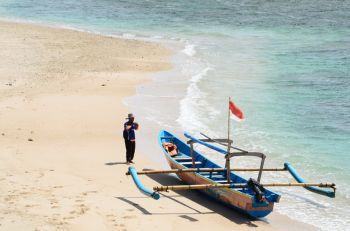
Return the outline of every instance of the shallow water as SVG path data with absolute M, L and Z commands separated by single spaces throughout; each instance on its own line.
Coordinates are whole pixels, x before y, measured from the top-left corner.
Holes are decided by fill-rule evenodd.
M 307 179 L 313 182 L 334 182 L 338 185 L 337 199 L 328 199 L 300 189 L 277 189 L 282 195 L 282 200 L 276 207 L 276 211 L 326 230 L 347 230 L 346 222 L 350 220 L 350 189 L 349 156 L 350 138 L 350 1 L 300 1 L 296 2 L 280 1 L 202 1 L 141 1 L 131 0 L 117 1 L 103 0 L 97 1 L 87 0 L 81 1 L 65 0 L 61 1 L 1 0 L 0 5 L 0 17 L 67 27 L 129 38 L 145 38 L 163 43 L 178 51 L 172 60 L 176 67 L 170 72 L 158 74 L 153 83 L 138 88 L 138 96 L 126 100 L 135 113 L 140 115 L 154 139 L 150 149 L 157 149 L 156 136 L 158 128 L 164 128 L 179 134 L 185 130 L 195 134 L 201 131 L 216 137 L 225 137 L 227 133 L 227 100 L 230 95 L 247 117 L 243 123 L 232 122 L 231 136 L 237 145 L 246 149 L 266 152 L 268 156 L 267 166 L 282 166 L 284 162 L 290 162 Z M 256 161 L 238 159 L 236 164 L 251 165 Z M 278 181 L 276 174 L 265 174 L 265 180 Z M 222 162 L 222 157 L 208 153 L 215 159 Z M 278 179 L 288 180 L 287 174 Z

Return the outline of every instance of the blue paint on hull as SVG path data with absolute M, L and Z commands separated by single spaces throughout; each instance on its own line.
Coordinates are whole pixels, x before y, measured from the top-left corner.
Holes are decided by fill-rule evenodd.
M 213 199 L 223 205 L 233 209 L 238 212 L 241 213 L 242 213 L 252 218 L 261 218 L 266 216 L 272 212 L 272 210 L 253 211 L 248 211 L 232 205 L 233 204 L 228 204 L 224 202 L 218 197 L 218 193 L 215 192 L 211 190 L 211 192 L 203 190 L 199 190 L 201 193 Z M 265 205 L 267 205 L 266 203 Z
M 263 203 L 259 203 L 255 201 L 255 193 L 251 190 L 246 188 L 244 189 L 234 189 L 230 188 L 229 195 L 239 200 L 241 198 L 246 201 L 248 196 L 250 197 L 250 201 L 253 210 L 244 209 L 244 208 L 237 207 L 232 204 L 222 200 L 221 197 L 222 191 L 219 189 L 199 190 L 204 194 L 221 203 L 232 208 L 237 211 L 245 214 L 253 218 L 260 218 L 265 216 L 272 212 L 274 202 L 278 202 L 280 198 L 280 195 L 268 190 L 265 191 L 265 195 L 267 200 L 270 204 Z M 162 130 L 159 134 L 158 139 L 159 144 L 162 148 L 165 155 L 168 161 L 172 168 L 188 168 L 193 166 L 191 165 L 180 164 L 182 162 L 177 161 L 169 155 L 162 145 L 163 142 L 172 142 L 178 147 L 178 151 L 181 153 L 181 157 L 190 157 L 190 147 L 182 141 L 175 136 L 170 133 L 166 131 Z M 201 162 L 201 164 L 195 167 L 206 168 L 221 168 L 221 167 L 202 155 L 202 154 L 194 150 L 195 161 Z M 245 183 L 248 181 L 231 171 L 230 178 L 232 183 Z M 198 173 L 194 173 L 199 177 L 205 178 L 207 180 L 206 184 L 215 184 L 214 178 L 209 175 L 202 174 Z M 178 176 L 185 182 L 192 184 L 192 182 L 188 182 L 180 175 Z M 226 173 L 221 173 L 221 175 L 223 178 Z M 221 148 L 216 147 L 216 149 L 220 149 Z M 267 209 L 263 209 L 264 206 Z

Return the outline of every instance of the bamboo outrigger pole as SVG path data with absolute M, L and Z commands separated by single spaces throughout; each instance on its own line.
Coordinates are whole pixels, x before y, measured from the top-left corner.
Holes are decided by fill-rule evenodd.
M 153 190 L 157 192 L 172 190 L 174 191 L 177 190 L 200 190 L 214 188 L 246 188 L 249 186 L 246 184 L 203 184 L 201 185 L 181 185 L 163 186 L 159 186 L 153 187 Z M 303 187 L 316 186 L 326 188 L 332 188 L 335 192 L 336 188 L 336 187 L 334 183 L 268 183 L 264 184 L 261 184 L 261 186 L 266 187 L 297 187 Z
M 192 172 L 224 172 L 228 170 L 225 168 L 188 168 L 186 169 L 181 169 L 161 170 L 156 170 L 138 171 L 137 174 L 140 175 L 159 174 L 177 173 Z M 254 168 L 233 168 L 235 169 L 231 169 L 231 171 L 241 171 L 245 172 L 252 171 L 260 171 L 260 169 Z M 264 168 L 266 169 L 262 169 L 262 171 L 287 171 L 287 169 L 285 168 Z M 126 175 L 130 175 L 129 171 L 128 173 L 127 171 Z

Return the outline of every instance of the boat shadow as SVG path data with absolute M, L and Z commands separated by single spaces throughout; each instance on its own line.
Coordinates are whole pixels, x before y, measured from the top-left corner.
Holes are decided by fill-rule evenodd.
M 237 224 L 242 224 L 246 225 L 250 227 L 257 227 L 259 226 L 252 221 L 257 221 L 265 223 L 270 223 L 264 219 L 254 219 L 250 217 L 244 215 L 223 204 L 216 201 L 212 199 L 200 192 L 195 190 L 180 190 L 175 192 L 179 195 L 173 196 L 169 196 L 164 193 L 159 193 L 164 197 L 192 210 L 192 213 L 175 213 L 181 215 L 181 217 L 187 219 L 186 215 L 203 214 L 218 214 L 233 222 Z M 174 175 L 163 174 L 156 174 L 154 175 L 146 175 L 151 179 L 157 182 L 162 185 L 183 185 L 182 181 Z M 151 213 L 141 206 L 124 197 L 117 197 L 121 200 L 132 205 L 144 214 L 151 215 L 156 215 L 175 214 L 173 213 Z M 184 197 L 210 210 L 210 212 L 203 212 L 184 203 L 175 198 L 178 197 Z M 145 171 L 150 169 L 142 169 Z

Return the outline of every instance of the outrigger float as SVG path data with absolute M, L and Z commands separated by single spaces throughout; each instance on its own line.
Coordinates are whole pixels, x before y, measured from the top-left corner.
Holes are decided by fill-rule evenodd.
M 265 154 L 258 152 L 249 152 L 232 146 L 232 140 L 228 139 L 213 139 L 201 133 L 206 138 L 202 139 L 196 138 L 187 133 L 184 134 L 189 140 L 185 143 L 169 132 L 163 130 L 159 132 L 158 140 L 160 145 L 170 166 L 171 170 L 158 170 L 138 171 L 133 167 L 129 167 L 128 171 L 125 175 L 131 175 L 138 189 L 144 194 L 158 200 L 160 197 L 159 192 L 171 190 L 199 190 L 205 194 L 237 210 L 254 218 L 259 218 L 268 215 L 273 209 L 274 203 L 279 201 L 281 196 L 276 193 L 265 188 L 274 187 L 299 186 L 318 194 L 333 198 L 335 197 L 336 185 L 333 183 L 306 183 L 305 181 L 289 163 L 285 163 L 283 168 L 264 168 Z M 152 190 L 146 188 L 141 182 L 138 175 L 157 174 L 168 174 L 173 172 L 183 181 L 189 185 L 154 186 Z M 297 183 L 260 183 L 262 175 L 264 171 L 288 171 L 295 179 Z M 238 156 L 251 156 L 261 158 L 260 167 L 255 169 L 249 168 L 231 168 L 230 159 Z M 213 162 L 194 149 L 195 142 L 224 155 L 226 163 L 224 168 Z M 248 181 L 235 173 L 241 171 L 253 171 L 258 172 L 258 176 L 256 180 L 251 178 Z M 172 151 L 168 147 L 169 143 L 172 147 Z M 211 143 L 219 144 L 221 147 Z

